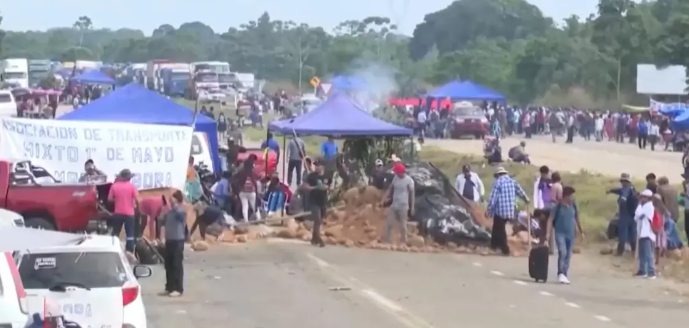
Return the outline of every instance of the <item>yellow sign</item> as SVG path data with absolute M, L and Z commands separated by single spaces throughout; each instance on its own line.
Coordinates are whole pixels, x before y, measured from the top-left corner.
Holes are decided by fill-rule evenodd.
M 318 77 L 315 76 L 311 78 L 310 83 L 314 88 L 316 88 L 320 85 L 321 81 Z

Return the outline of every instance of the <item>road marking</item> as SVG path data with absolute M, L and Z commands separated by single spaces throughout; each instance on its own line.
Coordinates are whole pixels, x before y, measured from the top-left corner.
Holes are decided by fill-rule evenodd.
M 473 265 L 477 267 L 481 267 L 483 265 L 481 263 L 477 262 L 473 262 Z
M 596 315 L 593 317 L 599 320 L 599 321 L 608 322 L 612 321 L 611 319 L 605 316 L 600 315 Z
M 515 280 L 513 281 L 515 284 L 522 285 L 527 285 L 527 283 L 523 281 L 519 280 Z
M 394 317 L 395 319 L 407 328 L 434 328 L 434 326 L 423 319 L 410 312 L 394 302 L 378 293 L 372 288 L 366 284 L 342 272 L 334 265 L 332 265 L 325 261 L 310 253 L 305 254 L 311 260 L 317 263 L 320 267 L 323 273 L 331 279 L 336 281 L 344 286 L 351 286 L 352 290 L 356 290 L 365 298 L 371 301 L 379 307 L 383 311 Z
M 539 294 L 545 296 L 553 296 L 553 294 L 546 291 L 539 291 Z
M 570 302 L 565 302 L 565 306 L 566 305 L 573 308 L 579 308 L 581 307 L 577 304 Z
M 387 298 L 370 289 L 366 289 L 362 291 L 362 293 L 372 300 L 380 305 L 385 307 L 395 312 L 402 312 L 403 310 L 400 306 L 395 303 Z
M 308 257 L 321 267 L 330 267 L 330 264 L 324 260 L 321 259 L 310 253 L 307 253 L 306 256 Z
M 491 274 L 498 276 L 504 276 L 504 274 L 502 272 L 498 271 L 490 271 Z
M 307 242 L 302 240 L 296 239 L 273 238 L 267 238 L 266 241 L 268 243 L 279 243 L 300 244 L 307 244 Z

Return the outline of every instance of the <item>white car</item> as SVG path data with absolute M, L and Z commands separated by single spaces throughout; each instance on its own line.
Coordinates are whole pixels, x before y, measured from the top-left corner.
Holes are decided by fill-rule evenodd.
M 24 328 L 29 320 L 26 291 L 23 287 L 21 279 L 12 255 L 10 252 L 0 252 L 0 327 L 13 328 Z
M 12 117 L 17 115 L 17 104 L 13 95 L 10 90 L 0 90 L 0 117 Z
M 15 212 L 8 210 L 4 209 L 0 209 L 0 227 L 10 226 L 17 227 L 24 227 L 24 218 L 19 214 Z
M 141 287 L 136 278 L 151 276 L 151 269 L 145 266 L 130 266 L 119 239 L 109 236 L 88 235 L 72 245 L 40 248 L 18 253 L 16 257 L 20 276 L 27 295 L 28 310 L 32 324 L 36 320 L 36 316 L 44 312 L 47 304 L 58 308 L 63 320 L 75 323 L 82 327 L 133 328 L 147 328 L 146 314 L 141 294 Z

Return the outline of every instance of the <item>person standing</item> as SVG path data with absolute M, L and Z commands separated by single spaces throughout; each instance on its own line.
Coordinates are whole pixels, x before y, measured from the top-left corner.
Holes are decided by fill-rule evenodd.
M 256 205 L 258 186 L 258 178 L 254 170 L 254 163 L 258 156 L 251 154 L 243 164 L 241 171 L 236 174 L 237 182 L 235 189 L 239 191 L 238 193 L 241 204 L 242 215 L 244 222 L 248 222 L 250 218 L 249 213 L 250 209 L 253 210 L 257 220 L 261 219 L 260 211 L 258 209 Z
M 277 161 L 279 164 L 280 156 L 280 149 L 279 144 L 274 138 L 272 133 L 268 133 L 267 135 L 267 139 L 263 142 L 260 148 L 264 151 L 267 149 L 271 150 L 275 152 L 276 152 L 277 157 Z
M 660 138 L 660 129 L 658 125 L 655 120 L 651 120 L 649 123 L 648 132 L 648 141 L 650 144 L 651 150 L 654 151 L 655 149 L 655 145 L 659 142 Z
M 178 190 L 173 193 L 172 198 L 173 204 L 171 209 L 164 215 L 165 237 L 165 263 L 166 279 L 165 290 L 159 295 L 164 296 L 177 297 L 182 296 L 184 291 L 183 286 L 183 279 L 184 271 L 183 266 L 184 254 L 184 245 L 186 238 L 186 207 L 184 203 L 184 195 Z
M 669 179 L 664 176 L 657 179 L 658 184 L 657 189 L 657 194 L 660 196 L 665 208 L 670 214 L 673 221 L 678 222 L 679 218 L 679 204 L 677 200 L 679 196 L 679 194 L 675 187 L 669 184 Z
M 218 140 L 223 140 L 224 135 L 227 130 L 227 120 L 224 113 L 220 112 L 217 119 Z
M 400 230 L 400 242 L 406 245 L 407 237 L 407 222 L 410 215 L 414 215 L 415 191 L 414 189 L 415 185 L 413 179 L 407 175 L 405 166 L 401 163 L 396 163 L 392 169 L 395 175 L 387 192 L 385 197 L 383 198 L 385 202 L 390 204 L 386 217 L 384 243 L 391 243 L 392 231 L 394 225 L 398 225 Z
M 98 169 L 97 169 L 93 160 L 88 158 L 84 165 L 85 170 L 79 178 L 78 181 L 80 183 L 103 183 L 107 181 L 107 175 Z
M 607 191 L 608 194 L 614 194 L 618 196 L 618 213 L 619 221 L 618 226 L 619 232 L 616 256 L 622 256 L 624 253 L 626 243 L 629 243 L 633 254 L 636 250 L 636 223 L 634 219 L 635 211 L 637 207 L 638 203 L 636 196 L 636 192 L 631 182 L 631 176 L 626 173 L 622 173 L 619 179 L 621 186 Z
M 645 149 L 647 144 L 649 129 L 648 124 L 644 118 L 640 119 L 637 125 L 638 141 L 638 145 L 639 149 Z
M 329 184 L 332 183 L 333 178 L 336 167 L 336 161 L 337 155 L 339 151 L 338 146 L 333 137 L 328 137 L 328 139 L 322 143 L 321 148 L 322 161 L 325 167 L 325 177 Z
M 494 251 L 499 249 L 504 255 L 510 255 L 505 226 L 507 221 L 515 218 L 516 197 L 520 197 L 527 205 L 530 201 L 523 189 L 514 179 L 509 176 L 507 171 L 503 167 L 499 167 L 495 173 L 496 180 L 493 184 L 489 198 L 487 207 L 486 216 L 493 218 L 493 225 L 491 237 L 491 247 Z
M 653 231 L 652 222 L 655 210 L 652 202 L 653 194 L 651 190 L 646 189 L 639 194 L 639 203 L 633 216 L 637 226 L 637 232 L 639 239 L 638 269 L 636 276 L 652 279 L 656 279 L 655 270 L 655 266 L 654 255 L 656 235 Z
M 288 155 L 288 159 L 287 184 L 291 186 L 292 182 L 293 173 L 297 174 L 296 175 L 296 186 L 301 185 L 302 172 L 303 160 L 305 156 L 305 145 L 302 139 L 296 136 L 292 136 L 287 145 Z
M 563 284 L 569 284 L 569 270 L 576 232 L 577 228 L 583 239 L 584 234 L 578 215 L 578 211 L 574 198 L 575 189 L 569 186 L 563 187 L 563 197 L 551 210 L 546 231 L 547 235 L 546 239 L 549 240 L 553 237 L 557 245 L 558 253 L 558 281 Z M 551 231 L 554 231 L 554 236 L 551 236 Z
M 326 213 L 327 193 L 329 184 L 326 180 L 324 163 L 321 161 L 316 161 L 316 170 L 308 174 L 300 188 L 307 193 L 306 202 L 307 200 L 307 207 L 310 211 L 313 224 L 311 243 L 324 248 L 325 244 L 321 237 L 321 225 Z
M 567 117 L 567 136 L 566 143 L 573 143 L 573 139 L 575 132 L 576 127 L 575 126 L 575 114 L 573 113 L 569 113 Z
M 480 178 L 476 173 L 472 171 L 469 165 L 464 165 L 462 168 L 462 172 L 457 177 L 455 181 L 455 188 L 463 197 L 476 203 L 480 203 L 483 201 L 485 194 L 485 188 L 483 183 Z
M 113 236 L 119 237 L 123 226 L 124 226 L 126 238 L 126 250 L 132 253 L 135 251 L 135 239 L 134 222 L 135 208 L 139 206 L 138 195 L 137 189 L 131 182 L 132 175 L 130 169 L 123 169 L 118 175 L 115 181 L 110 188 L 107 200 L 114 203 L 114 209 L 112 217 L 112 232 Z
M 594 136 L 596 141 L 599 142 L 603 140 L 603 132 L 605 123 L 603 118 L 602 115 L 596 115 L 595 119 L 594 120 Z

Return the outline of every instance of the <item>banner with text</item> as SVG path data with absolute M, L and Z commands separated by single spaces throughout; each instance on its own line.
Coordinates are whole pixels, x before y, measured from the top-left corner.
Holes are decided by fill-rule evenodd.
M 0 128 L 0 158 L 14 160 L 29 160 L 35 165 L 45 167 L 56 179 L 66 182 L 77 182 L 84 169 L 84 163 L 89 159 L 93 160 L 97 168 L 108 175 L 108 181 L 113 181 L 117 173 L 126 168 L 131 170 L 133 174 L 132 182 L 140 189 L 167 187 L 183 189 L 185 181 L 193 129 L 187 126 L 175 126 L 126 123 L 44 120 L 12 118 L 1 118 L 2 124 Z

